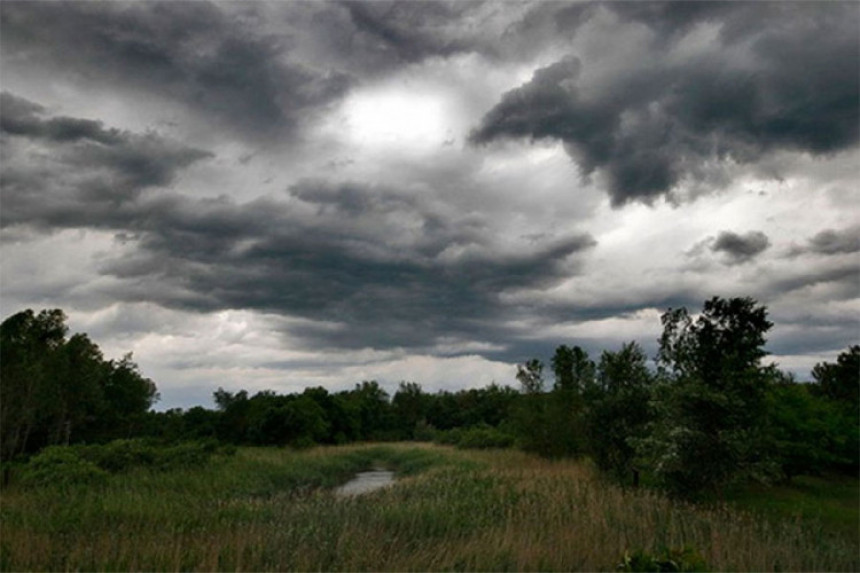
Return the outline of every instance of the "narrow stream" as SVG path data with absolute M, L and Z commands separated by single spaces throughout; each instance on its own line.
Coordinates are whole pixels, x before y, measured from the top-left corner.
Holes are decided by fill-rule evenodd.
M 354 496 L 370 492 L 392 484 L 394 481 L 394 472 L 381 469 L 375 469 L 371 471 L 359 472 L 353 479 L 346 483 L 335 489 L 335 494 L 342 497 Z

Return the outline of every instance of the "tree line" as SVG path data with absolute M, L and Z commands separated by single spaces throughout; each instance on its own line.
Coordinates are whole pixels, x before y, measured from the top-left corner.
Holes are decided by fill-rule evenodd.
M 31 310 L 22 311 L 6 319 L 0 326 L 0 460 L 8 460 L 37 451 L 49 445 L 89 442 L 101 442 L 138 435 L 142 431 L 149 409 L 158 397 L 156 384 L 142 375 L 129 354 L 118 360 L 106 360 L 98 346 L 84 334 L 75 334 L 67 339 L 66 315 L 59 308 L 35 313 Z
M 155 384 L 143 376 L 129 354 L 118 361 L 106 360 L 84 333 L 66 338 L 65 316 L 60 310 L 24 311 L 5 320 L 0 327 L 0 434 L 2 460 L 29 455 L 50 444 L 102 443 L 118 438 L 143 437 L 169 443 L 191 440 L 216 440 L 224 444 L 301 447 L 367 440 L 434 440 L 474 447 L 512 444 L 547 457 L 586 456 L 621 482 L 636 484 L 643 478 L 686 497 L 719 490 L 733 483 L 748 480 L 772 481 L 824 470 L 858 471 L 860 444 L 860 346 L 852 346 L 831 363 L 816 364 L 811 383 L 800 383 L 771 364 L 764 364 L 766 334 L 772 326 L 765 307 L 748 298 L 714 298 L 705 302 L 702 312 L 693 316 L 685 309 L 671 309 L 662 315 L 663 331 L 653 366 L 636 341 L 602 353 L 595 362 L 581 346 L 558 345 L 548 367 L 536 358 L 517 365 L 518 389 L 494 384 L 484 388 L 427 393 L 416 383 L 402 382 L 392 396 L 375 381 L 363 381 L 350 390 L 334 392 L 318 387 L 291 394 L 214 391 L 215 410 L 201 407 L 154 412 L 150 408 L 158 397 Z

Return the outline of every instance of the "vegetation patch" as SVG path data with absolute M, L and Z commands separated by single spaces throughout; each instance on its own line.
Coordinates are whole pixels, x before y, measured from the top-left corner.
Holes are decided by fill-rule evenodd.
M 213 456 L 206 467 L 178 467 L 156 472 L 141 466 L 106 475 L 101 483 L 80 482 L 63 485 L 47 482 L 35 488 L 12 484 L 4 493 L 0 516 L 4 527 L 0 551 L 2 570 L 324 570 L 328 571 L 453 570 L 613 570 L 623 563 L 631 570 L 667 570 L 674 563 L 678 570 L 814 570 L 850 571 L 859 569 L 857 540 L 824 531 L 796 518 L 763 520 L 731 507 L 704 507 L 674 501 L 652 490 L 624 489 L 602 479 L 590 464 L 572 460 L 548 460 L 513 450 L 464 450 L 426 444 L 375 444 L 307 449 L 240 448 L 233 456 Z M 379 463 L 397 472 L 397 485 L 353 498 L 338 498 L 330 488 Z M 696 551 L 666 551 L 689 546 Z

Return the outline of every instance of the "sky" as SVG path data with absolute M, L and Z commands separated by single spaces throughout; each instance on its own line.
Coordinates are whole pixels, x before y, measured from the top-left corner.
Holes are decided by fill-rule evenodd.
M 860 4 L 853 2 L 340 2 L 6 2 L 0 3 L 0 309 L 4 318 L 24 309 L 62 308 L 71 332 L 86 332 L 110 359 L 129 353 L 160 390 L 159 409 L 211 404 L 214 389 L 295 392 L 312 385 L 339 391 L 373 378 L 392 393 L 400 381 L 416 381 L 428 392 L 515 384 L 516 364 L 535 357 L 547 360 L 558 344 L 581 345 L 594 357 L 634 339 L 653 357 L 665 310 L 684 306 L 695 313 L 709 297 L 752 297 L 769 310 L 768 360 L 806 380 L 814 363 L 831 360 L 860 339 L 860 153 Z

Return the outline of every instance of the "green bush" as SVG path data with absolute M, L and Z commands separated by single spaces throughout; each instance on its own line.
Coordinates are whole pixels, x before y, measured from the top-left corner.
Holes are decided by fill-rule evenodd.
M 453 445 L 459 448 L 470 449 L 507 448 L 514 445 L 515 439 L 512 435 L 487 424 L 483 424 L 465 428 L 454 428 L 444 431 L 435 431 L 435 442 L 447 445 Z
M 141 440 L 126 440 L 117 440 L 101 445 L 79 446 L 75 447 L 81 457 L 93 463 L 102 469 L 111 473 L 121 472 L 133 467 L 148 466 L 156 465 L 157 454 L 155 448 Z
M 464 431 L 462 428 L 457 427 L 450 429 L 437 431 L 434 439 L 436 443 L 447 445 L 457 445 L 460 441 L 462 435 Z
M 434 426 L 423 419 L 420 419 L 415 425 L 413 432 L 413 438 L 415 441 L 430 442 L 436 439 L 438 432 Z
M 79 484 L 95 484 L 104 483 L 109 473 L 90 461 L 82 458 L 75 449 L 64 446 L 51 446 L 44 449 L 38 454 L 30 459 L 21 472 L 21 484 L 36 486 L 63 486 Z
M 164 446 L 137 439 L 133 440 L 119 440 L 102 445 L 52 446 L 44 449 L 23 466 L 21 477 L 23 483 L 33 485 L 85 483 L 101 483 L 109 474 L 123 472 L 135 468 L 147 468 L 160 471 L 199 467 L 208 463 L 213 454 L 231 455 L 235 450 L 223 449 L 219 450 L 217 442 L 211 441 L 182 443 L 169 446 Z
M 676 549 L 664 549 L 655 555 L 640 549 L 631 554 L 627 551 L 615 570 L 625 572 L 646 572 L 661 573 L 665 572 L 682 573 L 707 571 L 706 563 L 700 554 L 692 548 Z
M 456 446 L 460 448 L 471 449 L 506 448 L 511 447 L 514 442 L 514 437 L 488 425 L 481 425 L 466 429 L 462 434 Z

